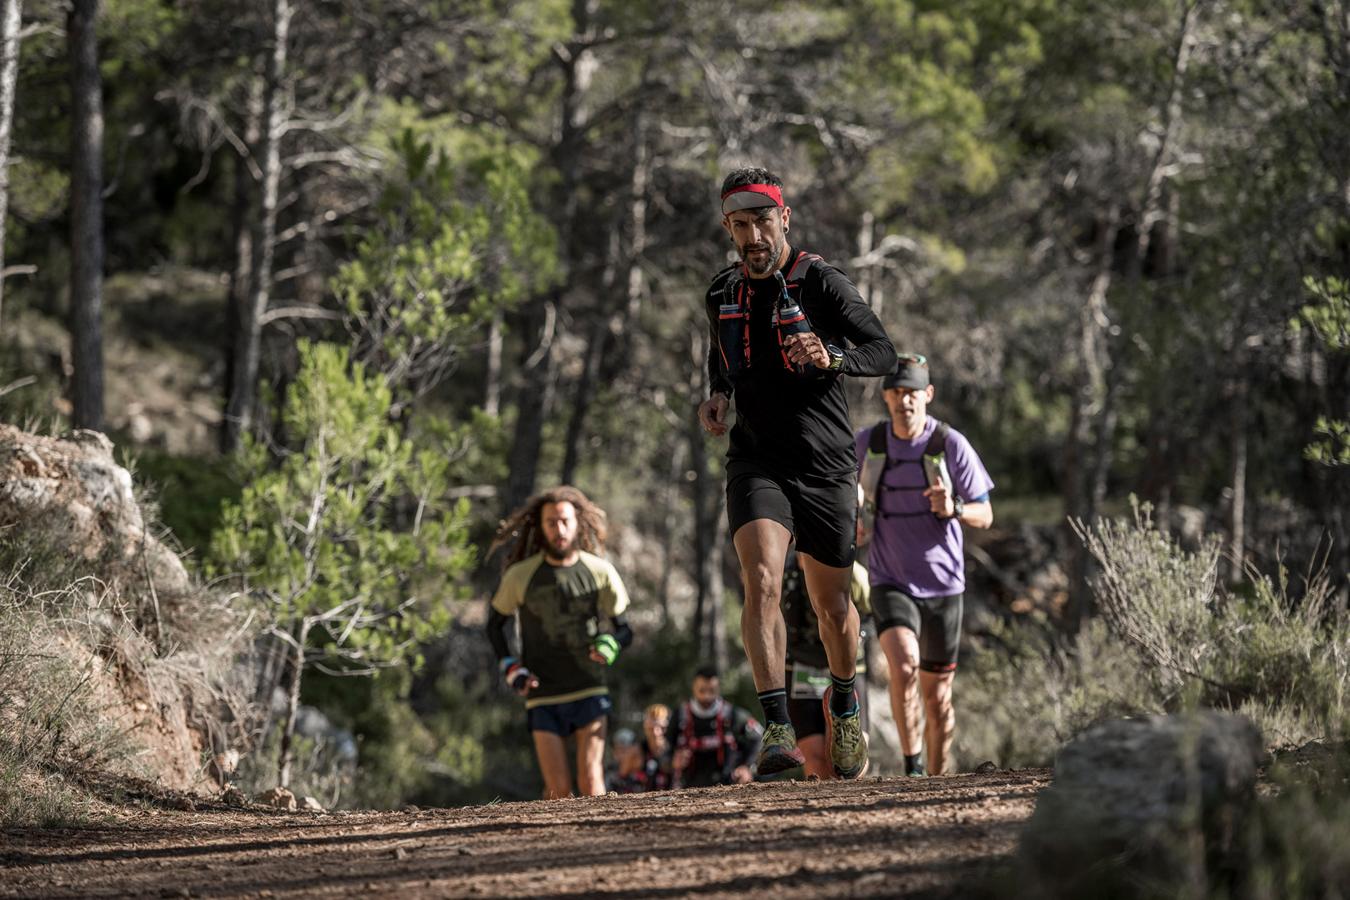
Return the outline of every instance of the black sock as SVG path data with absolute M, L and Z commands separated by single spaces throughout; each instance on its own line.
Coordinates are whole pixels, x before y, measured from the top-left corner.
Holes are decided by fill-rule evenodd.
M 830 701 L 830 712 L 837 717 L 842 717 L 857 714 L 858 710 L 857 699 L 854 694 L 855 676 L 850 676 L 847 680 L 831 674 L 833 690 Z
M 921 760 L 921 755 L 917 753 L 912 755 L 905 755 L 905 771 L 906 775 L 920 775 L 925 774 L 924 766 Z
M 757 693 L 761 704 L 767 724 L 790 724 L 786 689 L 780 688 Z

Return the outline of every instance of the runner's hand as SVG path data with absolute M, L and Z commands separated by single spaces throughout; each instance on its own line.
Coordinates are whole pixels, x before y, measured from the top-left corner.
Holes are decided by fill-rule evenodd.
M 705 431 L 715 436 L 720 436 L 726 433 L 727 429 L 726 420 L 729 407 L 729 400 L 726 395 L 719 392 L 714 394 L 700 405 L 698 409 L 698 418 Z
M 819 369 L 828 369 L 830 362 L 829 354 L 820 338 L 811 331 L 791 335 L 784 339 L 783 347 L 789 361 L 796 365 L 811 365 Z
M 940 518 L 952 518 L 955 514 L 955 510 L 953 498 L 944 485 L 940 482 L 936 482 L 922 493 L 929 500 L 931 511 Z
M 618 657 L 621 649 L 619 642 L 612 634 L 600 634 L 595 639 L 589 651 L 589 658 L 594 662 L 606 665 L 612 665 Z
M 513 657 L 507 657 L 499 663 L 505 681 L 511 689 L 521 696 L 527 696 L 530 691 L 539 687 L 540 682 L 533 674 Z

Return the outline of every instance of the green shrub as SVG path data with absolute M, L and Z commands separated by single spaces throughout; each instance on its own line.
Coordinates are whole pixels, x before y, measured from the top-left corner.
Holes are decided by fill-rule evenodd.
M 1313 745 L 1278 762 L 1269 776 L 1269 791 L 1261 798 L 1247 834 L 1247 856 L 1252 865 L 1243 884 L 1229 895 L 1238 900 L 1296 900 L 1300 898 L 1333 900 L 1350 894 L 1350 743 L 1337 746 Z
M 1090 724 L 1113 717 L 1177 711 L 1202 706 L 1236 710 L 1254 719 L 1269 744 L 1287 746 L 1345 734 L 1344 712 L 1350 681 L 1350 615 L 1326 572 L 1305 578 L 1297 593 L 1283 571 L 1273 579 L 1252 573 L 1243 593 L 1227 594 L 1217 584 L 1219 549 L 1213 540 L 1194 552 L 1186 551 L 1153 524 L 1147 507 L 1136 507 L 1133 521 L 1109 520 L 1079 531 L 1100 569 L 1093 586 L 1101 617 L 1089 620 L 1079 634 L 1068 638 L 1043 621 L 1005 623 L 995 627 L 964 660 L 956 688 L 958 722 L 956 750 L 962 762 L 992 760 L 1004 765 L 1049 765 L 1058 746 Z

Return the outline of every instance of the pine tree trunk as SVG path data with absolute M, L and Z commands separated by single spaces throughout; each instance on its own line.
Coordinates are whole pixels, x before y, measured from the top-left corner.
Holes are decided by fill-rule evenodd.
M 251 292 L 249 276 L 252 268 L 252 220 L 253 181 L 248 159 L 241 155 L 235 161 L 231 225 L 233 235 L 234 259 L 226 298 L 225 373 L 223 384 L 223 401 L 227 410 L 234 387 L 234 379 L 240 363 L 240 350 L 246 343 L 244 310 Z M 247 147 L 257 147 L 260 140 L 263 111 L 264 77 L 253 78 L 246 115 L 244 142 Z M 223 418 L 219 436 L 220 450 L 225 453 L 233 451 L 237 433 L 227 427 L 228 418 Z
M 1233 378 L 1229 408 L 1231 413 L 1229 425 L 1231 446 L 1230 477 L 1231 502 L 1229 506 L 1228 529 L 1228 559 L 1227 580 L 1230 585 L 1238 585 L 1244 577 L 1245 559 L 1245 517 L 1248 452 L 1248 426 L 1247 414 L 1248 402 L 1245 366 L 1240 366 Z M 1243 357 L 1239 352 L 1236 356 L 1239 363 Z
M 0 0 L 0 332 L 3 331 L 5 256 L 4 252 L 9 190 L 9 170 L 11 137 L 17 86 L 18 62 L 20 44 L 21 0 Z
M 253 235 L 248 301 L 244 304 L 236 365 L 226 413 L 224 448 L 228 451 L 238 447 L 242 437 L 253 427 L 256 387 L 260 364 L 262 319 L 269 302 L 272 283 L 272 266 L 275 247 L 277 207 L 281 172 L 280 143 L 284 127 L 283 86 L 287 62 L 287 46 L 292 9 L 289 0 L 273 0 L 273 29 L 267 65 L 263 102 L 263 130 L 259 156 L 262 173 L 261 193 Z
M 291 649 L 287 689 L 287 712 L 281 736 L 278 763 L 278 784 L 282 787 L 290 787 L 294 755 L 294 737 L 301 691 L 301 684 L 304 667 L 304 653 L 309 627 L 308 620 L 303 619 L 295 626 L 292 636 L 297 643 Z
M 695 475 L 690 485 L 695 529 L 694 533 L 696 598 L 693 632 L 699 651 L 720 667 L 725 661 L 724 593 L 723 564 L 724 543 L 721 528 L 725 495 L 719 480 L 711 470 L 707 439 L 697 418 L 691 409 L 687 433 L 691 468 Z M 706 367 L 709 339 L 705 329 L 695 326 L 690 352 L 697 372 L 690 383 L 696 404 L 708 393 Z
M 486 369 L 483 410 L 486 414 L 495 417 L 500 414 L 503 343 L 503 317 L 500 309 L 495 309 L 490 321 L 486 352 Z
M 1119 208 L 1113 203 L 1098 224 L 1096 255 L 1097 266 L 1080 319 L 1078 374 L 1079 381 L 1072 400 L 1070 428 L 1065 450 L 1064 487 L 1066 517 L 1090 524 L 1095 514 L 1093 485 L 1095 436 L 1100 433 L 1096 427 L 1105 404 L 1109 358 L 1107 297 L 1112 279 L 1113 248 L 1119 228 Z M 1065 625 L 1074 634 L 1090 613 L 1091 599 L 1087 584 L 1089 558 L 1079 539 L 1065 526 L 1071 550 L 1069 564 L 1069 598 Z
M 103 430 L 103 370 L 101 288 L 104 251 L 102 191 L 103 121 L 96 27 L 99 9 L 98 0 L 73 0 L 68 17 L 68 38 L 71 68 L 72 105 L 71 146 L 71 236 L 70 327 L 72 339 L 72 423 L 76 428 Z
M 556 383 L 556 368 L 552 344 L 556 313 L 553 303 L 549 301 L 539 308 L 533 323 L 539 335 L 539 342 L 524 364 L 524 379 L 517 406 L 517 415 L 509 460 L 507 488 L 503 497 L 503 512 L 508 513 L 522 504 L 535 490 L 543 429 Z

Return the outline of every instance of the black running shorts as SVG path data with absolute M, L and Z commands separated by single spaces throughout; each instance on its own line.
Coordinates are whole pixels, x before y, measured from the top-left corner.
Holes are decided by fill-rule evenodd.
M 869 597 L 876 618 L 878 634 L 897 626 L 908 627 L 918 638 L 921 670 L 936 673 L 953 672 L 957 665 L 963 608 L 963 594 L 930 598 L 915 598 L 892 585 L 873 585 Z
M 856 553 L 855 528 L 857 513 L 856 478 L 853 472 L 840 476 L 784 475 L 750 461 L 734 459 L 728 461 L 727 498 L 729 526 L 733 536 L 742 526 L 756 519 L 770 519 L 783 525 L 795 536 L 797 550 L 828 566 L 843 568 L 851 567 Z

